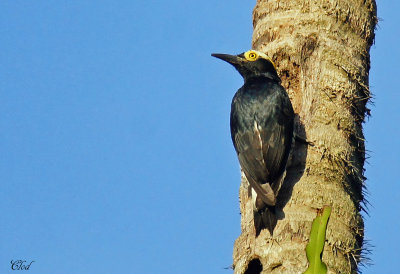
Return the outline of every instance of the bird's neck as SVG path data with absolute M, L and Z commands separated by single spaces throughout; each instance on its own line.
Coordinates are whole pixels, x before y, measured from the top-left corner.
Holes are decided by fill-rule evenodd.
M 281 79 L 276 75 L 273 74 L 269 72 L 268 72 L 258 75 L 252 75 L 248 77 L 245 78 L 245 83 L 253 83 L 269 81 L 275 81 L 279 83 L 281 83 Z

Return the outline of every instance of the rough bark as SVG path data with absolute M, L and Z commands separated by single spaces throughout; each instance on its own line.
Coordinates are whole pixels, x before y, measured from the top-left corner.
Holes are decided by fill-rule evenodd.
M 327 229 L 327 238 L 322 259 L 328 265 L 328 273 L 353 273 L 357 271 L 363 245 L 363 220 L 360 212 L 363 208 L 363 194 L 365 149 L 362 124 L 368 111 L 366 104 L 370 97 L 368 85 L 368 76 L 370 65 L 369 49 L 373 42 L 375 25 L 377 21 L 375 0 L 258 0 L 253 13 L 253 48 L 264 52 L 275 61 L 284 86 L 288 92 L 297 116 L 296 132 L 315 143 L 314 147 L 296 143 L 291 163 L 278 201 L 279 220 L 272 236 L 266 229 L 256 238 L 253 223 L 252 207 L 246 179 L 243 175 L 240 190 L 241 227 L 242 233 L 235 242 L 233 256 L 235 273 L 244 273 L 250 264 L 251 266 L 246 273 L 260 273 L 257 258 L 262 266 L 262 273 L 303 273 L 308 267 L 305 250 L 309 237 L 312 221 L 316 216 L 317 210 L 326 205 L 332 205 L 332 213 Z

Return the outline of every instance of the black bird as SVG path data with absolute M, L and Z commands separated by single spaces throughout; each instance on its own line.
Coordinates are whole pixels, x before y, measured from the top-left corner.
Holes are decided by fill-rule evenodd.
M 286 167 L 290 154 L 293 141 L 294 119 L 294 113 L 291 102 L 286 91 L 281 85 L 281 80 L 278 75 L 273 61 L 262 52 L 251 50 L 238 55 L 216 54 L 212 55 L 233 65 L 244 78 L 244 84 L 236 93 L 232 101 L 230 118 L 231 136 L 242 169 L 252 189 L 252 198 L 254 205 L 254 223 L 257 237 L 262 229 L 267 228 L 272 234 L 277 222 L 275 208 L 277 196 L 286 172 Z

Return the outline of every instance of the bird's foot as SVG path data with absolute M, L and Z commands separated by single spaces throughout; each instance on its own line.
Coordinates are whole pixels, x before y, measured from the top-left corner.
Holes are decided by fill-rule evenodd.
M 300 136 L 296 134 L 293 136 L 295 137 L 295 141 L 305 144 L 309 145 L 310 146 L 314 146 L 314 143 L 312 141 L 308 140 L 304 137 Z

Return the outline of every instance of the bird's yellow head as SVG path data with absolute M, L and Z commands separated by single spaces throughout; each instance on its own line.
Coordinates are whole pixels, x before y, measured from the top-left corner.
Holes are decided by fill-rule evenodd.
M 253 62 L 259 60 L 257 59 L 262 58 L 268 61 L 274 66 L 274 67 L 276 71 L 276 66 L 272 59 L 265 54 L 261 52 L 254 50 L 250 50 L 248 51 L 243 53 L 244 58 L 248 61 L 249 61 Z
M 237 55 L 221 54 L 211 54 L 215 57 L 223 60 L 229 63 L 235 67 L 243 77 L 246 80 L 251 78 L 260 77 L 264 77 L 272 79 L 281 82 L 277 72 L 275 64 L 270 57 L 263 53 L 259 51 L 254 50 L 250 50 Z

